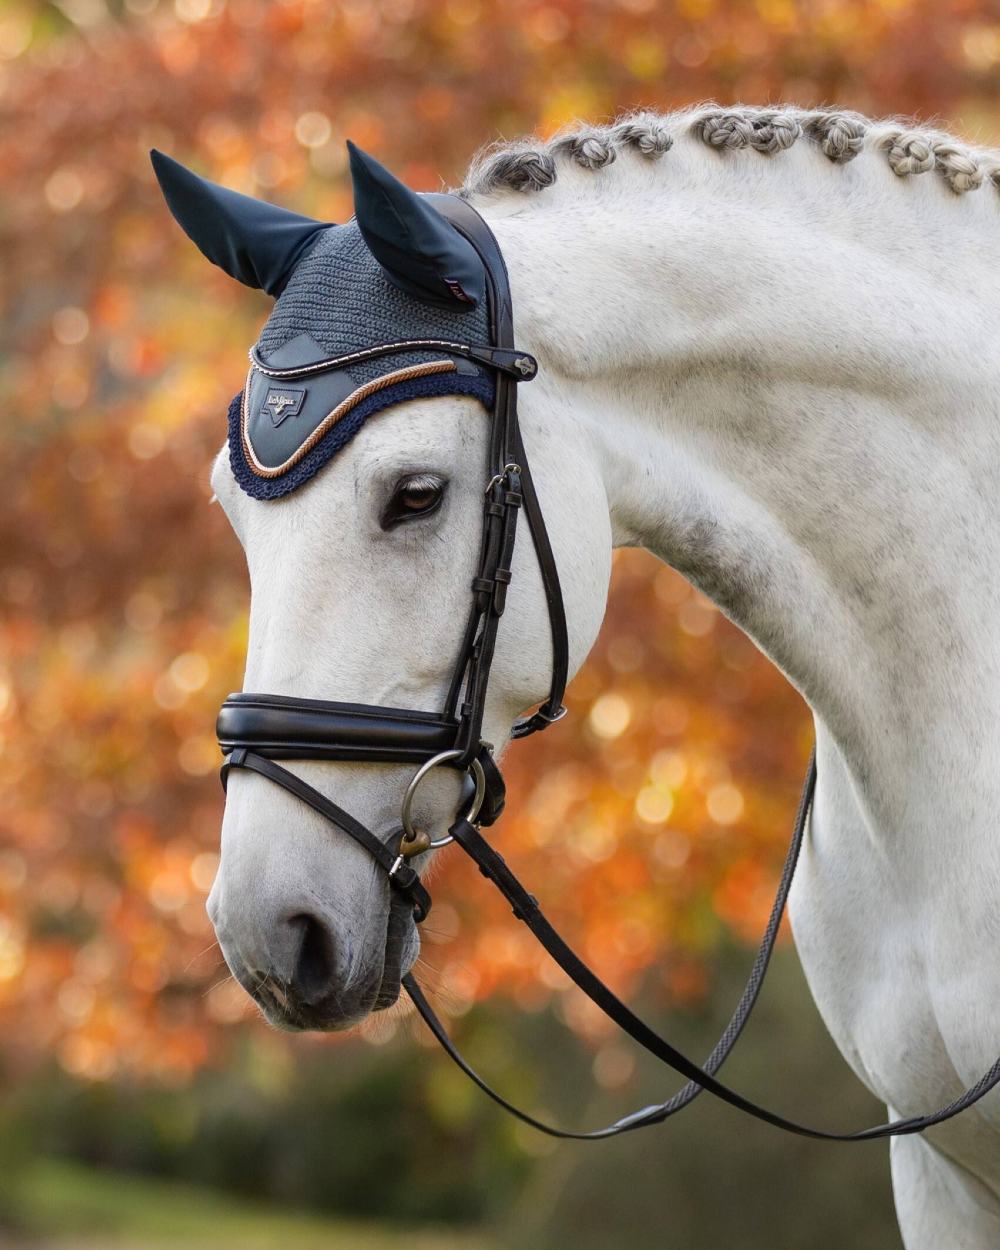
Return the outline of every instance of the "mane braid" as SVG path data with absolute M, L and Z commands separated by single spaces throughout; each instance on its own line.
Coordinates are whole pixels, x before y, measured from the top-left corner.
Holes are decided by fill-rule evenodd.
M 844 164 L 866 151 L 884 157 L 893 173 L 901 178 L 933 171 L 943 177 L 953 192 L 960 194 L 979 188 L 985 181 L 1000 189 L 1000 152 L 968 145 L 943 131 L 895 120 L 876 121 L 853 111 L 827 109 L 809 110 L 791 106 L 769 107 L 701 105 L 664 116 L 646 112 L 628 115 L 608 125 L 567 130 L 546 141 L 525 140 L 494 145 L 477 154 L 470 167 L 460 194 L 469 197 L 506 191 L 533 192 L 544 190 L 556 181 L 560 166 L 568 162 L 586 170 L 599 171 L 613 164 L 620 152 L 633 151 L 650 161 L 665 155 L 680 136 L 692 135 L 720 153 L 744 148 L 775 156 L 802 139 L 816 146 L 831 162 Z

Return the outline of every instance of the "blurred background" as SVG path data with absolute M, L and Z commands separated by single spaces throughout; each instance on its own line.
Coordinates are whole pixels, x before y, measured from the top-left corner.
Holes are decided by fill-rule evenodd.
M 481 144 L 641 106 L 668 109 L 700 100 L 826 104 L 936 118 L 981 143 L 1000 139 L 1000 6 L 988 0 L 220 0 L 5 0 L 0 6 L 0 298 L 2 302 L 0 572 L 0 1246 L 117 1247 L 436 1247 L 475 1250 L 806 1245 L 871 1250 L 896 1245 L 885 1146 L 841 1147 L 788 1139 L 703 1100 L 668 1126 L 606 1144 L 557 1146 L 493 1112 L 400 1007 L 353 1039 L 290 1038 L 267 1030 L 226 972 L 203 909 L 214 871 L 222 802 L 212 724 L 222 695 L 240 687 L 248 592 L 241 553 L 208 489 L 208 470 L 267 302 L 207 265 L 166 215 L 146 157 L 155 144 L 216 180 L 331 221 L 351 213 L 343 138 L 351 136 L 420 190 L 455 184 Z M 505 853 L 595 968 L 697 1054 L 707 1053 L 740 988 L 775 885 L 811 737 L 803 704 L 753 647 L 677 576 L 638 552 L 618 559 L 608 621 L 594 654 L 570 691 L 571 719 L 509 758 L 510 810 L 497 833 Z M 677 1082 L 646 1064 L 573 993 L 464 862 L 450 858 L 425 935 L 424 979 L 470 1057 L 518 1101 L 586 1127 L 671 1093 Z M 880 1114 L 826 1040 L 787 938 L 759 1013 L 728 1071 L 737 1085 L 790 1112 L 841 1128 Z

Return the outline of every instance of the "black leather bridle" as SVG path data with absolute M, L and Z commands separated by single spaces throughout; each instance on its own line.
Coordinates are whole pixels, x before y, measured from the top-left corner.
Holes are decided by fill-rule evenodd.
M 474 245 L 486 269 L 491 331 L 490 345 L 423 339 L 393 343 L 293 369 L 271 370 L 254 355 L 254 365 L 273 376 L 291 380 L 338 367 L 357 358 L 438 349 L 492 369 L 496 383 L 490 430 L 481 543 L 468 620 L 443 711 L 426 712 L 247 693 L 229 695 L 221 709 L 216 730 L 224 756 L 222 783 L 234 767 L 253 771 L 286 789 L 364 847 L 386 871 L 391 887 L 407 898 L 418 923 L 428 915 L 432 899 L 409 860 L 430 848 L 454 840 L 507 899 L 513 911 L 588 998 L 644 1048 L 689 1081 L 671 1100 L 641 1109 L 603 1129 L 578 1133 L 549 1126 L 511 1104 L 484 1081 L 457 1051 L 411 973 L 401 980 L 420 1015 L 457 1065 L 496 1102 L 523 1121 L 555 1137 L 601 1139 L 667 1120 L 705 1090 L 756 1118 L 799 1135 L 827 1140 L 854 1141 L 917 1133 L 970 1107 L 1000 1082 L 1000 1058 L 976 1084 L 940 1110 L 845 1134 L 812 1128 L 760 1107 L 715 1077 L 736 1042 L 757 999 L 779 929 L 808 818 L 816 781 L 815 758 L 810 763 L 775 903 L 746 988 L 726 1030 L 703 1066 L 691 1061 L 632 1012 L 564 942 L 528 892 L 479 830 L 494 823 L 504 807 L 504 785 L 490 745 L 481 740 L 488 681 L 511 572 L 518 516 L 523 508 L 539 565 L 549 614 L 553 658 L 550 691 L 539 710 L 512 726 L 511 737 L 522 738 L 547 727 L 566 713 L 562 703 L 568 672 L 567 627 L 558 574 L 518 426 L 516 387 L 537 374 L 536 360 L 514 347 L 512 307 L 505 265 L 494 235 L 467 201 L 450 195 L 431 195 L 434 206 Z M 402 799 L 401 828 L 388 843 L 277 761 L 293 759 L 415 764 L 419 766 Z M 427 772 L 442 764 L 467 775 L 461 808 L 446 837 L 434 842 L 413 828 L 409 814 L 414 792 Z

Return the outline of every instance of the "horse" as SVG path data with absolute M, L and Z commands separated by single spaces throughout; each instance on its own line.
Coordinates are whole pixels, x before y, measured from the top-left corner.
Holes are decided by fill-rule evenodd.
M 1000 1039 L 1000 965 L 991 945 L 998 932 L 1000 755 L 1000 304 L 999 153 L 969 146 L 941 130 L 837 110 L 701 106 L 487 148 L 473 163 L 459 194 L 489 223 L 509 271 L 518 345 L 538 360 L 538 375 L 520 396 L 521 425 L 563 586 L 571 675 L 582 664 L 603 622 L 614 547 L 643 546 L 682 574 L 752 639 L 806 699 L 815 721 L 817 784 L 791 900 L 792 933 L 815 1001 L 842 1055 L 893 1116 L 913 1116 L 954 1097 L 994 1060 Z M 397 380 L 399 399 L 345 425 L 341 443 L 282 493 L 267 476 L 249 480 L 232 438 L 213 465 L 213 488 L 246 552 L 252 589 L 245 689 L 404 708 L 438 707 L 448 692 L 476 561 L 487 422 L 471 374 L 450 390 L 433 374 Z M 367 852 L 261 776 L 231 775 L 209 912 L 229 968 L 275 1026 L 341 1030 L 394 1003 L 420 948 L 416 926 Z M 278 297 L 257 347 L 272 362 L 305 341 L 329 353 L 361 335 L 371 294 L 421 302 L 429 318 L 477 317 L 468 277 L 431 291 L 418 221 L 319 223 L 242 196 L 239 204 L 175 179 L 170 207 L 210 260 Z M 906 1250 L 987 1250 L 1000 1244 L 1000 1103 L 992 1095 L 945 1124 L 891 1141 L 891 1174 Z M 483 714 L 483 738 L 503 746 L 515 717 L 545 696 L 553 657 L 543 580 L 531 545 L 517 546 Z M 300 761 L 297 773 L 389 839 L 411 769 L 403 763 Z M 412 810 L 421 830 L 439 830 L 463 800 L 461 776 L 441 768 L 426 777 Z M 273 430 L 293 429 L 300 398 L 293 381 L 270 400 Z M 357 205 L 372 170 L 353 159 Z

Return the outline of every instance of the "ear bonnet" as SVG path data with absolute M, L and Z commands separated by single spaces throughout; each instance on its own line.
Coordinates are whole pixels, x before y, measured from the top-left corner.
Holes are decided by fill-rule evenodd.
M 413 193 L 374 160 L 349 143 L 356 217 L 343 226 L 319 222 L 210 183 L 159 152 L 152 153 L 154 168 L 173 216 L 207 257 L 239 280 L 278 297 L 253 351 L 245 388 L 231 403 L 228 416 L 231 465 L 240 487 L 255 499 L 277 499 L 306 482 L 352 439 L 368 418 L 385 408 L 410 399 L 448 395 L 474 396 L 489 408 L 494 399 L 494 370 L 469 358 L 467 345 L 490 343 L 484 269 L 476 250 L 434 206 L 432 197 Z M 384 346 L 433 340 L 426 350 L 384 351 Z

